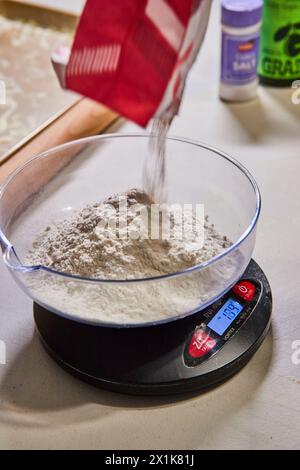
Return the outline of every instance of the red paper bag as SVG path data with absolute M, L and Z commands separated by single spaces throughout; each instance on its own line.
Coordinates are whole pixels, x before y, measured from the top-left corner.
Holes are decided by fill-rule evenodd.
M 98 101 L 120 114 L 145 127 L 150 119 L 168 113 L 173 116 L 178 110 L 187 74 L 195 59 L 204 37 L 209 15 L 211 0 L 87 0 L 86 4 L 78 25 L 71 53 L 66 55 L 66 51 L 57 52 L 54 58 L 58 75 L 66 88 Z M 59 65 L 65 61 L 60 59 L 64 54 L 67 65 L 63 72 Z

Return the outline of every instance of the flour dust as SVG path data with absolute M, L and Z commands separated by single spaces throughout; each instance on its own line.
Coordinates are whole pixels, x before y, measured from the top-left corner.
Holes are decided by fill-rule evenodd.
M 168 191 L 167 192 L 166 169 L 166 138 L 171 125 L 172 119 L 168 114 L 163 117 L 154 119 L 152 125 L 151 133 L 149 141 L 149 151 L 145 158 L 143 172 L 143 185 L 146 192 L 156 203 L 163 203 L 167 201 Z

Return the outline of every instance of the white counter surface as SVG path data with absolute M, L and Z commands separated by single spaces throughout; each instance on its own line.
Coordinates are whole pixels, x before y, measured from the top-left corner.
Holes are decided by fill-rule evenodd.
M 300 340 L 300 181 L 300 107 L 291 103 L 291 89 L 279 90 L 260 88 L 258 99 L 247 104 L 225 105 L 218 98 L 219 36 L 219 14 L 216 0 L 204 47 L 189 79 L 185 101 L 179 118 L 175 122 L 172 133 L 205 141 L 230 153 L 242 162 L 254 175 L 261 189 L 263 205 L 254 256 L 266 273 L 272 286 L 274 301 L 272 329 L 264 343 L 247 366 L 231 380 L 211 392 L 192 398 L 188 397 L 156 399 L 129 397 L 98 390 L 75 379 L 59 368 L 46 354 L 39 342 L 32 319 L 32 302 L 18 289 L 2 263 L 0 267 L 0 339 L 6 343 L 7 365 L 0 365 L 0 448 L 21 449 L 47 448 L 54 449 L 84 448 L 93 449 L 213 449 L 217 448 L 228 449 L 293 449 L 300 448 L 300 366 L 292 361 L 293 343 Z M 80 6 L 81 1 L 48 0 L 43 3 L 75 8 Z M 136 129 L 132 124 L 125 124 L 121 131 Z

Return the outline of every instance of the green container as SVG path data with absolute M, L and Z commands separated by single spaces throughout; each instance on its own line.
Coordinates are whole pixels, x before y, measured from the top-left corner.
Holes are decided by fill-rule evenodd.
M 300 0 L 264 0 L 263 13 L 263 21 L 261 33 L 259 58 L 258 73 L 261 82 L 269 85 L 282 86 L 290 86 L 294 80 L 300 79 Z

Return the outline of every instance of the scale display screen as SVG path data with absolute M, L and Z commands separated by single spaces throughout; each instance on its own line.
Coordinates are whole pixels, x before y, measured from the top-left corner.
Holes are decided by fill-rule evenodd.
M 230 297 L 226 302 L 221 308 L 214 316 L 208 324 L 207 326 L 216 333 L 222 336 L 223 334 L 241 312 L 243 310 L 243 306 L 235 300 Z

